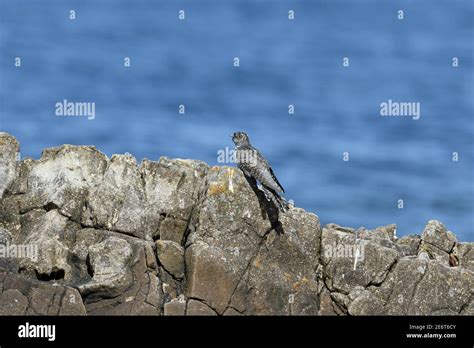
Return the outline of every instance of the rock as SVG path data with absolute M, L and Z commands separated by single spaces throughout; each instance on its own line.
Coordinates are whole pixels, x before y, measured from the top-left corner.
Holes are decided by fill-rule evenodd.
M 23 245 L 30 247 L 32 251 L 30 257 L 23 258 L 20 262 L 20 267 L 24 273 L 36 274 L 39 279 L 51 279 L 49 278 L 72 280 L 71 267 L 68 262 L 68 258 L 70 254 L 68 246 L 64 243 L 64 232 L 68 223 L 68 219 L 59 214 L 57 210 L 53 210 L 45 213 L 41 212 L 37 214 L 31 212 L 24 218 L 28 219 L 28 223 L 25 223 L 22 232 L 26 236 L 23 241 Z
M 474 315 L 474 243 L 462 243 L 438 221 L 429 221 L 421 236 L 414 235 L 396 238 L 396 225 L 381 226 L 371 230 L 328 224 L 321 230 L 318 216 L 293 206 L 286 212 L 278 213 L 256 187 L 252 187 L 238 168 L 210 167 L 201 161 L 161 158 L 157 161 L 143 160 L 139 166 L 130 154 L 112 156 L 110 160 L 93 147 L 67 145 L 45 150 L 39 160 L 27 159 L 17 162 L 18 144 L 12 136 L 0 132 L 0 252 L 17 251 L 0 258 L 0 315 L 359 315 Z M 28 246 L 27 253 L 17 252 Z
M 144 182 L 144 188 L 148 203 L 147 210 L 150 221 L 154 217 L 161 217 L 159 224 L 159 238 L 163 240 L 170 240 L 180 244 L 183 242 L 184 235 L 192 212 L 197 203 L 199 194 L 202 190 L 205 183 L 205 177 L 209 167 L 203 162 L 195 160 L 169 159 L 166 157 L 161 157 L 158 162 L 143 160 L 140 167 L 140 171 Z M 150 232 L 154 238 L 158 237 L 154 233 L 156 229 Z
M 187 278 L 188 282 L 186 290 L 187 297 L 193 297 L 209 301 L 209 305 L 216 311 L 221 314 L 225 311 L 238 281 L 238 276 L 231 269 L 232 265 L 227 260 L 222 252 L 219 248 L 214 248 L 202 242 L 197 242 L 186 250 Z
M 325 281 L 330 290 L 337 291 L 348 294 L 353 287 L 360 286 L 365 287 L 382 283 L 390 270 L 396 262 L 399 256 L 398 252 L 394 249 L 382 246 L 378 239 L 374 239 L 364 236 L 371 239 L 365 239 L 357 240 L 355 234 L 342 232 L 331 226 L 327 226 L 323 229 L 322 236 L 322 260 L 325 265 Z
M 36 163 L 38 162 L 30 158 L 25 158 L 21 160 L 17 166 L 18 175 L 16 179 L 13 183 L 11 187 L 11 193 L 15 195 L 24 194 L 28 192 L 28 177 L 33 167 Z
M 229 307 L 223 314 L 225 316 L 241 316 L 242 314 L 233 308 Z
M 403 258 L 398 263 L 385 282 L 381 285 L 380 289 L 374 290 L 374 294 L 378 294 L 380 298 L 384 301 L 387 314 L 408 315 L 421 315 L 434 314 L 440 309 L 445 308 L 449 308 L 451 312 L 459 313 L 462 308 L 469 304 L 473 286 L 474 276 L 472 272 L 462 269 L 451 268 L 438 261 L 431 261 Z
M 373 295 L 373 293 L 368 290 L 363 289 L 360 291 L 352 291 L 349 295 L 351 301 L 348 306 L 348 310 L 349 314 L 354 315 L 384 315 L 385 313 L 384 304 L 382 300 Z
M 296 208 L 281 217 L 285 235 L 277 235 L 275 231 L 270 232 L 267 236 L 262 239 L 256 253 L 231 300 L 231 306 L 245 314 L 258 315 L 264 314 L 273 315 L 289 314 L 294 315 L 315 315 L 318 311 L 318 279 L 316 269 L 319 261 L 320 239 L 321 230 L 318 217 L 313 214 L 307 213 L 301 209 Z
M 417 255 L 421 240 L 420 236 L 412 235 L 408 236 L 405 236 L 398 239 L 396 243 L 397 245 L 397 249 L 401 255 L 402 256 L 410 256 Z
M 62 145 L 64 146 L 44 150 L 40 160 L 30 164 L 29 172 L 21 175 L 27 175 L 27 191 L 22 197 L 20 204 L 21 211 L 25 212 L 37 208 L 49 207 L 61 209 L 62 214 L 79 222 L 85 205 L 85 201 L 90 191 L 101 182 L 104 171 L 107 165 L 107 158 L 93 147 L 89 146 L 82 146 Z
M 110 283 L 111 288 L 115 286 L 114 282 L 120 282 L 120 280 L 126 272 L 126 268 L 128 264 L 129 260 L 132 255 L 132 250 L 130 245 L 126 240 L 115 237 L 109 237 L 100 243 L 89 246 L 89 255 L 90 268 L 93 275 L 92 279 L 95 282 L 106 284 Z
M 451 251 L 453 247 L 456 242 L 456 239 L 454 235 L 446 230 L 445 226 L 441 222 L 434 220 L 430 220 L 426 226 L 423 232 L 422 237 L 423 242 L 428 243 L 447 253 Z
M 464 267 L 468 269 L 473 272 L 474 272 L 474 243 L 458 243 L 456 246 L 456 252 L 459 262 L 459 266 Z
M 422 241 L 419 248 L 419 255 L 418 255 L 420 259 L 435 260 L 437 260 L 441 262 L 446 265 L 449 265 L 449 253 L 442 250 L 435 246 L 435 245 Z
M 166 271 L 172 275 L 177 278 L 183 278 L 184 274 L 185 267 L 184 258 L 184 248 L 177 243 L 172 241 L 158 240 L 156 243 L 157 256 L 159 261 Z
M 0 315 L 24 315 L 28 306 L 28 300 L 21 292 L 16 289 L 9 289 L 1 293 L 0 298 Z
M 7 230 L 3 228 L 0 228 L 0 245 L 4 245 L 4 246 L 8 245 L 11 241 L 12 240 L 12 236 L 10 232 Z M 2 255 L 1 257 L 3 257 Z
M 187 304 L 186 313 L 186 315 L 204 315 L 209 316 L 209 315 L 213 316 L 217 315 L 215 311 L 214 311 L 208 306 L 202 302 L 192 299 L 190 299 Z
M 162 296 L 160 280 L 157 276 L 157 266 L 153 254 L 151 243 L 132 237 L 109 231 L 104 235 L 102 230 L 84 229 L 79 232 L 81 237 L 78 241 L 77 247 L 74 251 L 79 259 L 88 264 L 89 279 L 82 282 L 78 287 L 84 299 L 88 315 L 127 315 L 131 314 L 150 315 L 159 315 L 161 311 Z
M 317 283 L 314 269 L 317 263 L 319 252 L 319 237 L 320 231 L 318 218 L 299 209 L 293 209 L 281 219 L 285 234 L 278 236 L 267 218 L 262 218 L 259 201 L 245 180 L 241 172 L 234 169 L 213 167 L 209 172 L 207 190 L 199 209 L 199 215 L 194 218 L 199 222 L 197 228 L 189 237 L 191 244 L 186 250 L 187 282 L 186 293 L 188 297 L 200 299 L 221 315 L 230 307 L 247 314 L 289 314 L 292 310 L 296 313 L 309 314 L 317 311 L 315 303 Z M 294 303 L 289 298 L 295 298 Z M 218 227 L 216 221 L 221 223 Z
M 122 232 L 141 238 L 145 237 L 147 230 L 145 202 L 145 194 L 141 176 L 135 158 L 128 154 L 126 155 L 113 155 L 105 171 L 102 182 L 92 192 L 88 201 L 88 208 L 87 219 L 82 222 L 90 227 L 95 226 L 100 228 Z
M 30 280 L 20 275 L 0 270 L 0 284 L 2 284 L 0 296 L 0 315 L 85 315 L 86 311 L 80 295 L 76 289 L 58 284 L 50 284 L 35 280 Z
M 17 163 L 16 163 L 19 153 L 19 145 L 14 137 L 4 132 L 0 132 L 0 199 L 4 196 L 5 192 L 7 192 L 17 176 Z
M 169 316 L 185 315 L 186 311 L 186 301 L 183 296 L 179 298 L 176 298 L 171 300 L 170 302 L 166 302 L 164 305 L 164 315 Z

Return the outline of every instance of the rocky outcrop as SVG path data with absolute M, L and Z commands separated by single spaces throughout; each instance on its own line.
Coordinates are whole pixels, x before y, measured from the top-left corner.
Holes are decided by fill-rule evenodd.
M 474 287 L 474 243 L 462 243 L 438 221 L 430 220 L 421 235 L 396 238 L 396 226 L 390 225 L 369 230 L 363 228 L 355 229 L 329 224 L 322 228 L 316 215 L 295 207 L 278 215 L 265 198 L 235 167 L 211 167 L 200 161 L 162 158 L 158 161 L 143 160 L 139 165 L 130 154 L 107 157 L 91 146 L 64 146 L 45 150 L 39 160 L 28 159 L 18 160 L 19 146 L 14 137 L 0 132 L 0 314 L 149 315 L 320 315 L 427 314 L 474 314 L 472 295 Z

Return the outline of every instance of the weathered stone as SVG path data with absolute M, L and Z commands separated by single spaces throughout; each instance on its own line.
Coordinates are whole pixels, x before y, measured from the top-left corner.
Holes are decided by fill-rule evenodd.
M 231 308 L 229 308 L 222 314 L 225 316 L 240 316 L 243 314 L 239 312 L 233 308 L 229 307 Z
M 150 242 L 146 242 L 135 238 L 124 236 L 123 239 L 127 241 L 132 250 L 131 255 L 127 246 L 121 242 L 126 254 L 130 254 L 127 262 L 124 258 L 112 268 L 108 259 L 103 260 L 105 268 L 115 270 L 117 275 L 98 282 L 94 280 L 88 283 L 82 284 L 79 287 L 84 298 L 87 311 L 89 315 L 130 315 L 134 314 L 145 315 L 159 315 L 161 312 L 161 305 L 163 302 L 162 287 L 160 279 L 155 274 L 157 268 L 150 268 L 147 255 Z M 114 245 L 115 241 L 110 242 L 110 237 L 118 235 L 114 232 L 109 232 L 109 236 L 103 241 L 108 241 Z M 109 257 L 114 257 L 115 250 L 111 253 L 108 253 Z
M 449 265 L 449 253 L 446 252 L 440 249 L 434 245 L 426 242 L 422 241 L 419 248 L 419 258 L 424 259 L 437 260 L 444 264 L 445 265 Z
M 25 312 L 28 306 L 28 300 L 21 292 L 16 289 L 10 289 L 1 293 L 0 298 L 0 315 L 21 315 L 25 314 Z
M 456 252 L 459 262 L 459 266 L 464 267 L 468 269 L 473 272 L 474 272 L 474 243 L 458 243 L 456 246 Z
M 405 256 L 410 256 L 417 255 L 418 249 L 420 245 L 421 241 L 421 240 L 420 236 L 415 236 L 411 235 L 409 236 L 404 236 L 397 240 L 397 249 L 400 253 L 402 257 Z
M 185 232 L 188 225 L 188 221 L 181 220 L 176 218 L 169 217 L 165 217 L 161 223 L 159 229 L 160 233 L 159 234 L 160 239 L 173 241 L 179 244 L 183 242 Z
M 185 265 L 184 260 L 184 248 L 177 243 L 172 241 L 158 240 L 156 243 L 157 256 L 161 264 L 167 272 L 171 274 L 177 278 L 183 278 L 184 274 Z
M 213 247 L 201 242 L 197 242 L 186 250 L 187 278 L 188 283 L 186 291 L 186 296 L 208 301 L 209 305 L 219 313 L 223 313 L 227 306 L 234 289 L 237 285 L 239 277 L 232 269 L 232 265 L 225 256 L 221 249 Z
M 327 226 L 323 229 L 322 236 L 322 260 L 325 265 L 325 270 L 326 283 L 330 289 L 348 294 L 354 286 L 367 286 L 375 284 L 380 284 L 385 278 L 390 269 L 395 263 L 399 255 L 396 250 L 382 246 L 372 239 L 365 239 L 357 240 L 355 234 L 345 233 Z
M 171 300 L 171 301 L 164 304 L 164 315 L 169 316 L 176 316 L 185 315 L 186 309 L 186 302 L 184 299 L 178 298 L 180 299 L 176 298 Z
M 96 226 L 105 229 L 118 231 L 133 235 L 141 238 L 145 238 L 146 232 L 146 223 L 145 194 L 142 179 L 135 158 L 130 155 L 113 155 L 104 174 L 102 181 L 91 194 L 88 201 L 88 210 L 83 223 L 91 227 Z
M 161 157 L 158 162 L 143 160 L 139 169 L 143 179 L 147 205 L 146 210 L 147 220 L 153 223 L 149 230 L 150 235 L 155 239 L 158 237 L 156 232 L 157 228 L 156 223 L 160 224 L 158 233 L 161 240 L 171 240 L 181 244 L 193 209 L 197 202 L 199 193 L 204 185 L 204 179 L 209 167 L 203 162 L 194 160 L 172 159 L 165 157 Z M 161 222 L 156 220 L 160 216 L 164 218 Z
M 445 252 L 448 253 L 451 251 L 456 241 L 455 237 L 452 233 L 448 233 L 445 227 L 441 222 L 434 220 L 430 220 L 426 226 L 423 232 L 422 236 L 422 240 L 426 243 L 431 244 Z
M 280 217 L 285 234 L 279 236 L 274 230 L 263 238 L 256 252 L 254 257 L 235 292 L 231 302 L 231 306 L 247 314 L 261 315 L 288 314 L 299 315 L 318 314 L 318 282 L 315 270 L 319 261 L 319 244 L 321 231 L 317 215 L 307 213 L 300 209 L 294 208 Z
M 300 315 L 426 315 L 473 315 L 474 263 L 474 243 L 458 243 L 454 234 L 437 221 L 429 221 L 422 236 L 408 236 L 396 239 L 396 225 L 381 226 L 374 229 L 343 227 L 333 224 L 327 224 L 321 232 L 318 216 L 294 207 L 283 213 L 273 210 L 262 192 L 247 181 L 239 169 L 226 167 L 209 167 L 201 161 L 162 158 L 157 162 L 144 160 L 139 167 L 131 155 L 115 155 L 110 160 L 92 147 L 67 145 L 43 151 L 41 159 L 17 161 L 18 144 L 11 136 L 0 134 L 0 199 L 0 246 L 11 244 L 36 245 L 38 249 L 37 257 L 0 257 L 0 314 L 67 315 Z
M 62 214 L 72 218 L 76 221 L 80 221 L 81 217 L 89 191 L 101 182 L 103 174 L 107 164 L 107 158 L 93 147 L 89 146 L 81 146 L 63 145 L 63 146 L 44 150 L 40 160 L 32 163 L 28 173 L 27 184 L 28 191 L 21 197 L 20 206 L 22 212 L 47 206 L 53 208 L 60 208 Z
M 20 315 L 24 314 L 31 315 L 85 315 L 86 311 L 79 292 L 75 289 L 57 284 L 52 284 L 34 280 L 30 280 L 20 275 L 0 270 L 0 284 L 2 284 L 0 296 L 0 315 Z
M 22 220 L 20 213 L 18 202 L 18 196 L 8 196 L 0 200 L 0 227 L 2 228 L 10 234 L 12 243 L 16 243 L 19 242 L 22 226 L 21 220 Z
M 190 299 L 187 304 L 186 311 L 186 315 L 204 315 L 209 316 L 209 315 L 213 316 L 217 315 L 215 311 L 214 311 L 208 306 L 204 303 L 203 302 L 192 299 Z
M 352 291 L 349 295 L 351 302 L 347 306 L 349 314 L 354 315 L 381 315 L 385 314 L 382 300 L 373 295 L 371 292 L 362 288 L 364 290 L 358 291 Z
M 17 160 L 19 152 L 19 145 L 16 139 L 12 136 L 4 132 L 0 132 L 0 199 L 1 199 L 17 177 Z
M 470 302 L 470 297 L 472 294 L 474 275 L 472 272 L 461 269 L 451 268 L 437 261 L 430 261 L 406 258 L 401 258 L 389 276 L 383 284 L 378 288 L 372 290 L 376 295 L 384 301 L 387 314 L 412 315 L 422 315 L 433 314 L 438 310 L 444 308 L 450 308 L 457 313 Z
M 92 279 L 90 283 L 83 284 L 80 288 L 82 293 L 105 291 L 109 294 L 121 293 L 120 292 L 131 285 L 132 278 L 129 270 L 127 266 L 132 255 L 132 249 L 129 243 L 123 239 L 115 237 L 109 237 L 102 242 L 89 246 L 89 256 L 90 271 L 92 274 Z
M 18 175 L 16 179 L 11 186 L 11 193 L 15 195 L 24 194 L 28 192 L 28 178 L 31 171 L 34 166 L 37 162 L 32 159 L 27 157 L 20 161 L 17 167 Z
M 22 235 L 26 236 L 22 243 L 32 249 L 29 255 L 21 259 L 20 266 L 24 273 L 36 274 L 41 278 L 52 278 L 72 280 L 71 267 L 68 262 L 68 258 L 70 254 L 69 249 L 64 240 L 66 228 L 68 222 L 67 218 L 59 214 L 57 210 L 52 210 L 46 213 L 40 212 L 32 212 L 25 216 L 28 220 L 22 229 Z

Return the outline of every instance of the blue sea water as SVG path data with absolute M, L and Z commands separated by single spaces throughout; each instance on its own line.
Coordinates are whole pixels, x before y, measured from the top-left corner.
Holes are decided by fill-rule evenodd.
M 323 224 L 333 222 L 346 226 L 371 228 L 391 223 L 397 223 L 399 235 L 420 233 L 429 219 L 439 219 L 463 241 L 474 241 L 474 160 L 473 145 L 474 123 L 474 50 L 474 2 L 470 0 L 367 1 L 317 0 L 286 1 L 200 0 L 177 1 L 123 0 L 80 0 L 67 1 L 0 0 L 0 130 L 13 134 L 20 141 L 22 156 L 39 158 L 42 149 L 67 143 L 94 145 L 107 155 L 128 152 L 138 158 L 157 159 L 161 156 L 199 159 L 217 165 L 217 151 L 233 145 L 228 135 L 237 130 L 247 131 L 254 145 L 269 159 L 286 192 L 286 198 L 294 200 L 296 205 L 319 215 Z M 380 103 L 390 100 L 421 103 L 421 116 L 418 121 L 407 117 L 380 117 Z M 64 100 L 96 103 L 96 119 L 55 116 L 55 104 Z M 186 20 L 178 20 L 178 10 L 185 10 Z M 21 68 L 14 67 L 15 57 L 21 57 Z M 287 20 L 290 9 L 295 11 L 295 20 Z M 185 105 L 186 114 L 178 114 L 179 104 Z M 342 67 L 343 56 L 349 58 L 349 67 Z M 130 57 L 131 67 L 124 67 L 124 57 Z M 452 67 L 452 57 L 458 57 L 459 67 Z M 289 104 L 296 106 L 294 115 L 288 113 Z M 397 19 L 399 9 L 404 10 L 404 20 Z M 234 67 L 234 57 L 240 57 L 240 67 Z M 70 9 L 76 12 L 76 20 L 69 19 Z M 453 152 L 459 153 L 459 161 L 452 161 Z M 404 209 L 398 209 L 398 199 L 403 199 Z M 343 152 L 349 152 L 349 161 L 343 161 Z

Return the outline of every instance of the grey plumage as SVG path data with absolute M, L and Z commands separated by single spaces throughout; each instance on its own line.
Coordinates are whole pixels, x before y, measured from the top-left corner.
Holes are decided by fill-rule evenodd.
M 232 139 L 236 146 L 235 149 L 235 155 L 238 166 L 246 176 L 250 177 L 260 182 L 267 199 L 272 200 L 276 205 L 283 212 L 287 210 L 287 204 L 279 194 L 280 193 L 285 192 L 281 184 L 280 184 L 268 162 L 258 150 L 251 145 L 247 134 L 243 132 L 237 132 L 233 134 Z

